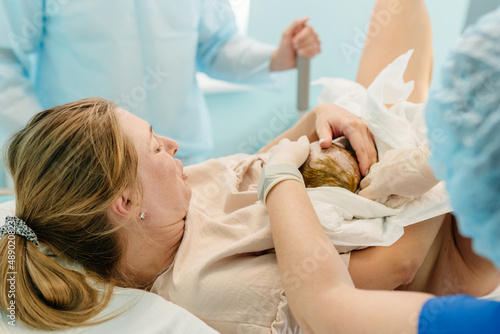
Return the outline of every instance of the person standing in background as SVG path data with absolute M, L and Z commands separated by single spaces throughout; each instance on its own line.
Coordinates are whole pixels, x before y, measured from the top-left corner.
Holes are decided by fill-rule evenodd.
M 307 18 L 296 20 L 283 32 L 280 45 L 276 48 L 238 34 L 233 13 L 228 0 L 143 1 L 133 0 L 126 1 L 24 0 L 14 1 L 0 0 L 0 139 L 2 143 L 15 130 L 27 122 L 30 117 L 41 110 L 90 96 L 100 96 L 113 100 L 126 109 L 156 125 L 155 132 L 176 140 L 181 148 L 178 154 L 185 164 L 200 163 L 213 147 L 210 120 L 205 100 L 195 78 L 197 71 L 204 72 L 212 78 L 247 84 L 276 85 L 276 72 L 296 68 L 296 56 L 313 57 L 320 52 L 320 42 L 314 29 L 307 24 Z

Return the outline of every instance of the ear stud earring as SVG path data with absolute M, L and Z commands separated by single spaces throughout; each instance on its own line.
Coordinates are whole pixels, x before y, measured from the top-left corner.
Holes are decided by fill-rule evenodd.
M 145 220 L 146 214 L 145 213 L 141 213 L 139 217 L 141 220 Z

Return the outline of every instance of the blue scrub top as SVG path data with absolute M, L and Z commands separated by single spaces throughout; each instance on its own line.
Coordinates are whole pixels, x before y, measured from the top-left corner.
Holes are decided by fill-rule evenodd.
M 419 320 L 418 329 L 418 334 L 438 334 L 493 333 L 500 333 L 500 302 L 477 299 L 469 296 L 461 295 L 456 296 L 436 297 L 429 300 L 425 303 L 422 309 Z
M 193 163 L 205 156 L 213 147 L 210 119 L 203 95 L 197 84 L 195 74 L 199 70 L 214 78 L 249 84 L 273 85 L 276 78 L 269 73 L 270 58 L 274 48 L 237 34 L 233 13 L 227 0 L 79 0 L 17 0 L 0 2 L 0 139 L 5 140 L 6 136 L 25 124 L 33 114 L 47 108 L 88 97 L 99 96 L 115 101 L 123 108 L 150 122 L 156 133 L 176 140 L 180 146 L 178 156 L 193 158 Z

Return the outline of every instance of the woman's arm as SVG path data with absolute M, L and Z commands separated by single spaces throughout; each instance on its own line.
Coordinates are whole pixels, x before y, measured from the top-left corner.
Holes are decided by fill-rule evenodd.
M 302 329 L 306 332 L 315 333 L 329 333 L 333 332 L 346 333 L 399 333 L 403 332 L 416 333 L 419 313 L 424 303 L 433 296 L 428 294 L 404 292 L 359 290 L 355 288 L 347 270 L 340 257 L 324 232 L 318 218 L 302 184 L 293 180 L 285 180 L 273 187 L 268 194 L 267 203 L 271 224 L 272 233 L 284 287 L 293 312 Z
M 256 153 L 263 153 L 269 151 L 272 147 L 276 145 L 283 139 L 288 139 L 292 141 L 298 140 L 301 136 L 306 135 L 309 141 L 313 142 L 318 140 L 318 136 L 316 132 L 315 126 L 316 112 L 316 107 L 309 112 L 293 126 L 289 129 L 277 137 L 272 140 Z

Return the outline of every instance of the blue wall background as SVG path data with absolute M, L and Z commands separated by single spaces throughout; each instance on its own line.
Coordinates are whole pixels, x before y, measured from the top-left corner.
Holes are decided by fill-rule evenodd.
M 261 41 L 277 45 L 280 39 L 282 30 L 296 18 L 309 16 L 311 25 L 316 29 L 322 42 L 322 53 L 313 59 L 311 79 L 322 77 L 341 77 L 354 80 L 356 75 L 361 52 L 350 59 L 345 57 L 340 47 L 342 43 L 352 44 L 360 30 L 364 31 L 370 17 L 375 0 L 332 1 L 322 0 L 252 0 L 248 35 Z M 296 70 L 290 72 L 289 83 L 283 92 L 274 92 L 255 89 L 250 91 L 207 95 L 214 131 L 215 148 L 210 157 L 218 157 L 240 152 L 253 153 L 275 136 L 296 122 Z M 434 33 L 435 68 L 433 82 L 438 78 L 440 65 L 445 58 L 447 53 L 454 45 L 463 28 L 468 16 L 469 0 L 442 0 L 438 1 L 426 1 L 433 25 Z M 314 85 L 311 90 L 310 107 L 314 107 L 321 88 Z M 474 0 L 474 8 L 480 5 L 482 1 Z
M 500 6 L 500 0 L 473 0 L 475 1 L 470 1 L 470 3 L 466 21 L 466 26 L 470 25 L 477 21 L 477 19 L 485 13 L 491 11 Z

